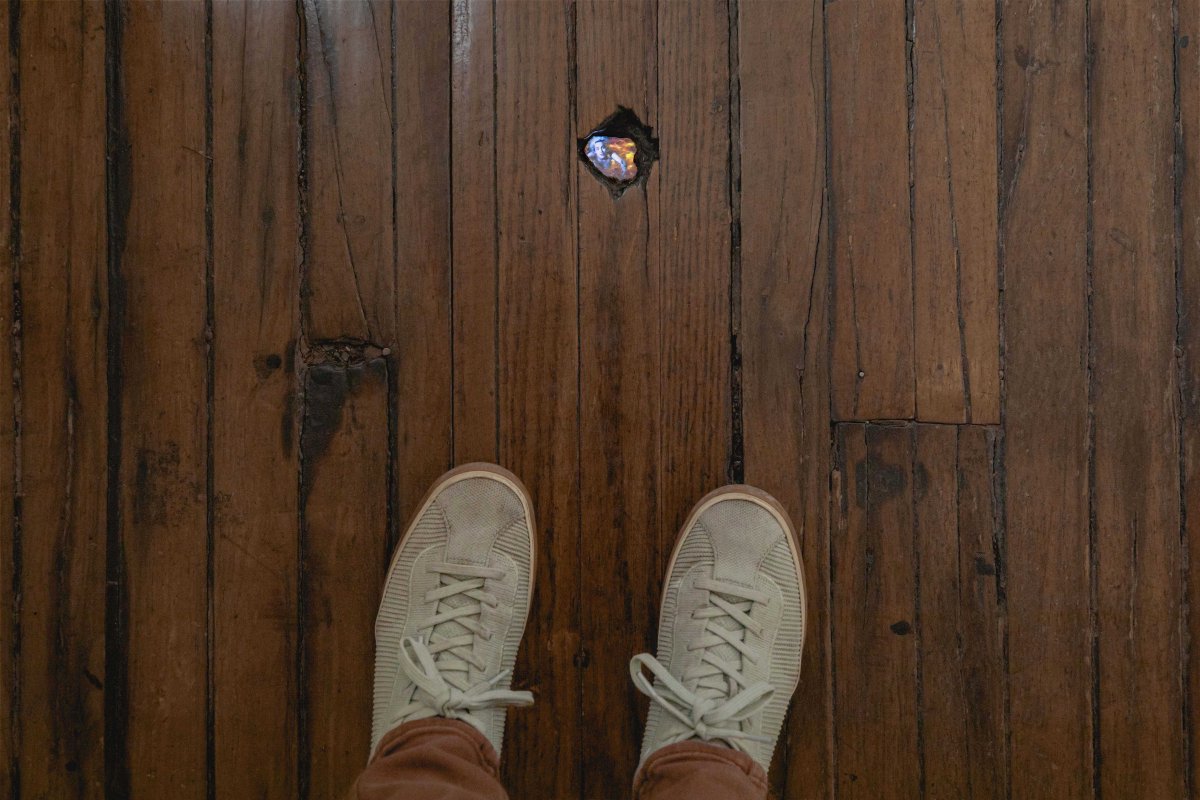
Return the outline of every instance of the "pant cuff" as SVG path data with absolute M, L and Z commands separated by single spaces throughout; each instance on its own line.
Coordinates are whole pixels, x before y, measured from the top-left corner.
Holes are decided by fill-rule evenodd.
M 372 762 L 393 752 L 413 740 L 426 734 L 451 735 L 462 739 L 474 754 L 478 765 L 488 770 L 493 777 L 499 777 L 499 757 L 489 740 L 473 726 L 460 720 L 437 717 L 431 717 L 401 724 L 384 735 L 370 760 Z
M 744 773 L 755 788 L 765 793 L 768 788 L 767 776 L 762 767 L 747 753 L 728 747 L 698 740 L 688 740 L 662 747 L 650 754 L 637 771 L 634 781 L 634 798 L 640 797 L 639 792 L 649 787 L 663 770 L 684 763 L 691 765 L 703 763 L 714 767 L 736 769 Z

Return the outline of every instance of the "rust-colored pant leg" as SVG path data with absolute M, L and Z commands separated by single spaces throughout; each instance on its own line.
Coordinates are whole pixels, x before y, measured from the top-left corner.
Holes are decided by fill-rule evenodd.
M 498 758 L 490 742 L 472 726 L 457 720 L 431 718 L 403 724 L 384 737 L 367 767 L 357 780 L 349 796 L 353 800 L 408 800 L 414 798 L 425 800 L 507 800 L 508 796 L 499 780 Z
M 725 747 L 698 741 L 686 741 L 664 747 L 652 754 L 639 770 L 634 782 L 634 800 L 766 800 L 768 786 L 765 772 L 748 754 Z

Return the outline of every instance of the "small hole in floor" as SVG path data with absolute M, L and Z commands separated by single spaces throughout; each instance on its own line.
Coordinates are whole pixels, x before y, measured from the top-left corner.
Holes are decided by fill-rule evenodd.
M 615 199 L 630 187 L 645 183 L 652 165 L 658 159 L 658 142 L 652 135 L 652 129 L 644 124 L 631 109 L 619 106 L 615 112 L 599 124 L 587 136 L 577 141 L 580 159 L 594 177 L 609 189 Z

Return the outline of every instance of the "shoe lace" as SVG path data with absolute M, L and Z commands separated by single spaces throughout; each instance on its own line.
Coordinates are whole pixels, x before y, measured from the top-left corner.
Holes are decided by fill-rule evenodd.
M 439 576 L 439 586 L 425 594 L 425 601 L 436 603 L 434 613 L 418 630 L 429 632 L 403 638 L 400 647 L 400 669 L 414 686 L 410 702 L 401 708 L 393 724 L 435 716 L 463 720 L 486 734 L 484 723 L 471 712 L 501 706 L 528 706 L 534 702 L 531 692 L 496 688 L 511 676 L 511 670 L 503 670 L 490 678 L 471 684 L 471 669 L 483 670 L 487 664 L 473 652 L 476 639 L 490 640 L 494 633 L 480 622 L 484 607 L 497 608 L 497 598 L 485 590 L 486 581 L 502 578 L 505 572 L 498 568 L 457 564 L 434 563 L 429 570 Z
M 755 663 L 756 655 L 745 641 L 746 631 L 761 634 L 762 626 L 749 615 L 755 603 L 766 603 L 768 595 L 749 588 L 712 579 L 699 579 L 696 588 L 708 591 L 708 604 L 695 612 L 693 618 L 706 621 L 701 634 L 688 644 L 687 650 L 701 652 L 698 663 L 685 672 L 681 679 L 673 675 L 651 654 L 640 654 L 631 659 L 630 670 L 635 686 L 682 725 L 684 730 L 668 739 L 667 744 L 697 737 L 706 741 L 721 740 L 738 749 L 745 750 L 747 742 L 769 743 L 772 738 L 743 731 L 742 723 L 758 712 L 772 696 L 774 689 L 765 681 L 752 682 L 743 674 L 744 660 Z M 685 686 L 694 681 L 694 690 Z

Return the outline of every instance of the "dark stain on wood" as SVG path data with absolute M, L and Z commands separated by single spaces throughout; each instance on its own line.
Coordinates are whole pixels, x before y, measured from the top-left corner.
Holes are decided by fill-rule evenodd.
M 372 358 L 344 365 L 334 364 L 320 364 L 306 368 L 303 394 L 304 412 L 301 437 L 301 448 L 306 464 L 313 468 L 317 467 L 331 441 L 343 425 L 343 410 L 348 398 L 360 391 L 364 384 L 371 382 L 387 383 L 387 364 L 385 358 Z
M 320 463 L 321 458 L 329 444 L 342 425 L 343 408 L 347 398 L 366 373 L 366 361 L 357 364 L 345 366 L 322 364 L 308 368 L 305 377 L 304 402 L 304 414 L 301 439 L 301 450 L 307 463 L 314 467 Z M 375 370 L 382 372 L 382 362 L 377 362 Z
M 889 464 L 871 456 L 854 464 L 854 471 L 856 492 L 855 497 L 857 505 L 863 508 L 867 508 L 868 496 L 876 501 L 882 501 L 895 496 L 905 490 L 908 480 L 905 468 L 899 465 Z
M 136 453 L 135 487 L 132 514 L 133 521 L 138 524 L 161 525 L 169 521 L 175 499 L 181 489 L 179 444 L 169 441 L 164 449 L 139 448 Z
M 255 371 L 260 380 L 266 380 L 271 374 L 282 366 L 282 358 L 277 354 L 270 354 L 255 356 L 253 363 Z

